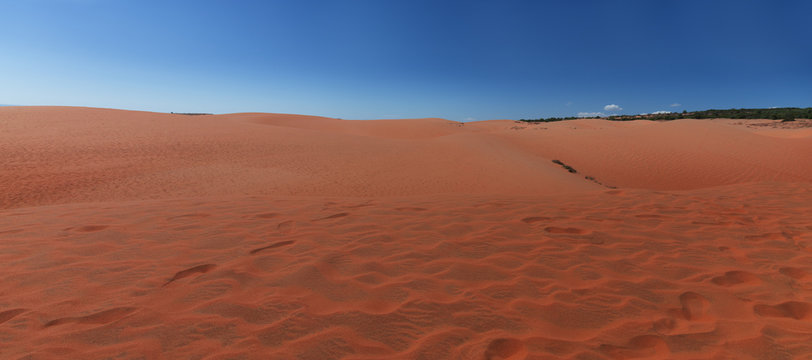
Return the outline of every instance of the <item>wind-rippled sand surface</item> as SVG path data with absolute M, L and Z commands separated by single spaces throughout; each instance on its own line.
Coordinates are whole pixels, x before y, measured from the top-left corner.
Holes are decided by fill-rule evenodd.
M 591 120 L 532 125 L 501 121 L 460 124 L 438 119 L 360 122 L 271 114 L 188 116 L 77 108 L 0 108 L 0 205 L 0 358 L 401 359 L 618 359 L 635 358 L 714 359 L 812 359 L 812 138 L 808 128 L 749 127 L 730 120 L 616 123 Z M 572 174 L 550 160 L 559 160 L 578 171 Z

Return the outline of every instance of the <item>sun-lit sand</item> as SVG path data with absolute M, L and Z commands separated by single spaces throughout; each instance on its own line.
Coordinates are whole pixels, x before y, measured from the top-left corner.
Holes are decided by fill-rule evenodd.
M 462 123 L 439 119 L 352 121 L 308 116 L 255 113 L 201 116 L 68 107 L 2 107 L 0 117 L 0 359 L 181 358 L 214 359 L 775 359 L 812 358 L 812 130 L 808 121 L 679 120 L 670 122 L 581 120 L 535 124 L 502 120 Z

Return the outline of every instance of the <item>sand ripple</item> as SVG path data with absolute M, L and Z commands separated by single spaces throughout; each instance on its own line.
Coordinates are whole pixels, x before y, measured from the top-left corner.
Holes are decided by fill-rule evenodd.
M 812 352 L 812 221 L 812 192 L 808 185 L 748 184 L 688 192 L 612 191 L 549 197 L 440 196 L 391 199 L 260 197 L 150 201 L 64 205 L 0 211 L 0 262 L 6 265 L 0 279 L 0 358 L 59 358 L 354 359 L 464 359 L 799 358 Z

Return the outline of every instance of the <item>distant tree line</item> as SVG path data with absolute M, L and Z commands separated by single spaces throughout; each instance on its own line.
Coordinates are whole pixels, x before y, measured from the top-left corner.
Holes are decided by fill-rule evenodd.
M 199 115 L 213 115 L 210 113 L 193 113 L 175 112 L 171 112 L 171 114 L 184 115 L 196 116 Z
M 568 120 L 582 119 L 584 117 L 550 117 L 550 118 L 528 119 L 520 119 L 520 121 L 527 122 L 552 122 Z
M 793 121 L 796 119 L 812 119 L 812 108 L 787 107 L 785 108 L 747 109 L 734 109 L 718 110 L 714 109 L 690 112 L 686 111 L 679 113 L 665 113 L 634 115 L 616 115 L 604 117 L 604 119 L 615 121 L 646 120 L 666 120 L 689 119 L 709 119 L 718 118 L 741 119 L 770 119 L 786 121 Z M 528 119 L 522 119 L 519 121 L 530 122 L 551 122 L 584 118 L 582 117 L 549 117 L 551 118 Z

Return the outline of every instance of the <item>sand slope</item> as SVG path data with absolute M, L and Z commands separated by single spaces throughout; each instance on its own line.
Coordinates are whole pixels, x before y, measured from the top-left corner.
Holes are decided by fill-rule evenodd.
M 52 107 L 0 107 L 0 167 L 0 183 L 7 190 L 0 195 L 0 208 L 61 203 L 235 195 L 406 196 L 444 193 L 467 194 L 539 195 L 601 190 L 602 186 L 582 178 L 588 175 L 609 186 L 670 190 L 680 190 L 756 181 L 812 182 L 812 141 L 808 138 L 782 138 L 757 134 L 744 127 L 722 122 L 688 120 L 660 123 L 644 121 L 624 122 L 585 120 L 535 125 L 498 121 L 463 124 L 439 119 L 363 121 L 349 121 L 317 117 L 274 114 L 240 114 L 209 116 L 193 116 L 99 109 Z M 557 158 L 580 172 L 573 176 L 551 162 Z
M 728 120 L 614 123 L 592 120 L 533 125 L 502 121 L 460 124 L 439 119 L 364 122 L 274 114 L 191 116 L 79 108 L 0 108 L 0 265 L 0 358 L 402 359 L 782 359 L 812 358 L 812 142 L 805 129 L 755 129 Z M 551 162 L 556 158 L 579 171 L 574 174 Z

